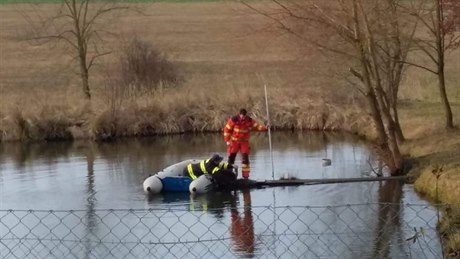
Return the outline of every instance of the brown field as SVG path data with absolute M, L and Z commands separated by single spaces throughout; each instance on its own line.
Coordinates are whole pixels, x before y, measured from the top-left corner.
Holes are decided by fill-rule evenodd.
M 11 117 L 19 116 L 31 124 L 29 136 L 34 139 L 44 139 L 43 131 L 35 129 L 34 119 L 46 117 L 46 121 L 55 121 L 57 116 L 70 119 L 60 124 L 78 124 L 82 120 L 87 121 L 91 128 L 100 126 L 98 119 L 109 110 L 110 91 L 104 81 L 116 61 L 123 43 L 135 36 L 152 44 L 168 56 L 178 67 L 185 80 L 180 88 L 126 101 L 123 106 L 127 117 L 144 117 L 146 108 L 151 120 L 144 123 L 153 124 L 157 133 L 164 133 L 188 130 L 190 125 L 154 124 L 158 119 L 152 118 L 151 112 L 164 112 L 174 115 L 169 118 L 174 121 L 175 115 L 202 113 L 205 119 L 214 123 L 196 122 L 197 126 L 193 130 L 218 130 L 225 118 L 236 111 L 238 107 L 245 106 L 254 112 L 254 116 L 262 119 L 265 112 L 263 83 L 267 82 L 270 101 L 273 106 L 273 124 L 282 127 L 317 128 L 337 128 L 341 123 L 331 120 L 325 125 L 324 116 L 315 114 L 314 110 L 327 113 L 330 118 L 348 116 L 344 114 L 335 114 L 335 106 L 355 103 L 358 92 L 351 94 L 348 86 L 338 80 L 331 70 L 337 64 L 312 51 L 306 50 L 292 39 L 272 29 L 269 22 L 260 16 L 249 12 L 243 5 L 226 3 L 196 3 L 192 4 L 157 4 L 135 5 L 143 10 L 143 15 L 136 12 L 126 12 L 107 18 L 100 25 L 104 30 L 116 32 L 118 36 L 105 38 L 105 47 L 114 52 L 95 67 L 90 77 L 93 96 L 90 110 L 83 98 L 75 64 L 71 62 L 71 57 L 61 45 L 33 46 L 23 39 L 29 26 L 23 17 L 35 17 L 36 13 L 47 14 L 55 12 L 57 5 L 0 5 L 0 13 L 2 20 L 1 34 L 2 50 L 2 62 L 0 68 L 1 110 L 4 117 L 9 116 L 4 124 L 2 140 L 22 139 L 21 130 L 15 129 Z M 136 129 L 124 129 L 119 135 L 138 135 L 144 133 Z M 131 120 L 126 117 L 126 125 L 132 125 Z M 207 115 L 210 106 L 213 114 Z M 72 133 L 75 138 L 82 134 Z
M 124 12 L 108 17 L 97 25 L 108 31 L 116 32 L 116 36 L 105 37 L 104 48 L 113 52 L 98 63 L 91 72 L 90 77 L 93 97 L 90 104 L 84 100 L 75 64 L 71 62 L 72 57 L 62 45 L 49 45 L 35 46 L 24 40 L 30 27 L 24 18 L 52 14 L 58 6 L 51 4 L 32 5 L 28 4 L 0 5 L 0 141 L 84 138 L 99 138 L 198 131 L 220 131 L 226 118 L 240 107 L 247 107 L 255 118 L 265 120 L 264 83 L 268 86 L 271 122 L 274 129 L 293 129 L 345 130 L 371 138 L 375 135 L 360 99 L 360 94 L 343 80 L 343 73 L 347 68 L 345 60 L 328 58 L 275 29 L 269 21 L 236 3 L 131 4 L 144 10 L 142 15 L 136 12 Z M 437 198 L 445 202 L 458 203 L 460 180 L 460 130 L 445 132 L 443 125 L 443 112 L 440 105 L 435 77 L 421 70 L 409 69 L 401 89 L 401 122 L 408 141 L 402 148 L 404 154 L 415 157 L 417 161 L 413 175 L 422 175 L 416 185 L 417 189 L 435 199 L 433 166 L 445 165 L 445 171 L 439 179 L 439 188 L 444 190 Z M 136 98 L 122 98 L 117 106 L 110 105 L 114 100 L 111 86 L 106 83 L 106 79 L 114 76 L 112 71 L 123 44 L 135 36 L 152 44 L 178 66 L 184 81 L 178 89 L 159 91 Z M 447 86 L 454 114 L 454 124 L 460 124 L 460 50 L 448 54 L 447 68 Z
M 248 107 L 256 118 L 263 119 L 265 114 L 263 84 L 267 83 L 271 107 L 272 125 L 281 128 L 343 129 L 371 137 L 374 131 L 367 126 L 367 117 L 360 116 L 360 94 L 343 80 L 344 60 L 328 58 L 291 37 L 276 30 L 271 22 L 236 3 L 210 3 L 172 4 L 163 3 L 131 5 L 142 10 L 142 14 L 132 11 L 126 11 L 109 16 L 98 25 L 104 30 L 116 32 L 116 36 L 104 37 L 104 48 L 113 52 L 101 60 L 90 75 L 93 98 L 89 106 L 83 98 L 77 67 L 63 45 L 52 44 L 35 46 L 24 40 L 31 27 L 25 19 L 53 14 L 59 5 L 45 4 L 0 5 L 1 26 L 0 30 L 1 50 L 0 77 L 0 113 L 3 124 L 0 128 L 2 141 L 29 138 L 34 140 L 60 138 L 62 134 L 53 131 L 71 128 L 71 137 L 99 137 L 106 134 L 105 124 L 114 119 L 106 114 L 111 112 L 111 86 L 104 80 L 113 76 L 113 68 L 125 43 L 135 36 L 152 44 L 166 55 L 178 66 L 184 81 L 180 88 L 137 98 L 126 99 L 120 107 L 124 112 L 117 112 L 119 130 L 112 134 L 125 136 L 149 134 L 141 126 L 152 125 L 155 133 L 166 133 L 190 130 L 218 130 L 226 117 L 242 106 Z M 435 78 L 420 70 L 410 70 L 401 91 L 401 99 L 437 102 L 438 97 Z M 455 87 L 460 75 L 454 72 L 460 64 L 451 62 L 454 66 L 447 67 L 449 92 L 455 111 L 459 111 L 460 87 Z M 408 114 L 409 120 L 402 124 L 416 123 L 417 131 L 427 131 L 425 124 Z M 426 123 L 430 132 L 439 125 L 437 113 L 432 115 L 435 121 Z M 178 119 L 177 116 L 194 117 L 193 123 Z M 18 128 L 17 121 L 24 121 L 28 129 Z M 129 127 L 136 122 L 142 125 L 134 128 Z M 460 56 L 454 52 L 451 61 Z M 82 123 L 88 127 L 82 129 L 78 128 Z M 162 112 L 169 115 L 165 120 Z

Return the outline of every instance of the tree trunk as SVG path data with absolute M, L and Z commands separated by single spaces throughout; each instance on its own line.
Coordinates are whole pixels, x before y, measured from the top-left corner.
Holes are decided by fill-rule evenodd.
M 445 114 L 446 124 L 446 128 L 451 129 L 454 127 L 453 124 L 453 117 L 451 107 L 447 96 L 445 84 L 445 83 L 444 62 L 440 60 L 438 67 L 438 74 L 439 88 L 441 96 L 441 100 L 444 108 Z
M 386 160 L 390 170 L 391 175 L 397 175 L 400 173 L 402 166 L 402 157 L 400 152 L 396 135 L 395 124 L 390 111 L 391 107 L 386 104 L 384 100 L 384 93 L 380 86 L 378 85 L 376 86 L 381 88 L 376 90 L 376 102 L 378 106 L 381 113 L 381 118 L 385 120 L 386 126 L 386 132 L 387 144 L 386 149 L 390 152 L 390 156 Z
M 90 100 L 91 96 L 89 84 L 89 72 L 86 59 L 87 55 L 86 50 L 86 45 L 84 41 L 85 40 L 80 37 L 79 36 L 78 39 L 79 60 L 80 66 L 80 74 L 82 82 L 82 89 L 86 99 Z
M 392 155 L 393 163 L 394 161 L 393 168 L 390 167 L 390 172 L 392 176 L 400 174 L 402 167 L 402 157 L 399 148 L 396 136 L 396 131 L 394 122 L 391 119 L 388 123 L 388 138 L 389 142 L 388 145 Z
M 377 46 L 376 42 L 373 36 L 373 32 L 370 27 L 366 13 L 360 0 L 354 2 L 355 4 L 355 8 L 358 7 L 361 12 L 365 30 L 364 36 L 359 38 L 363 41 L 360 45 L 361 57 L 361 62 L 366 72 L 366 78 L 368 85 L 369 93 L 373 93 L 373 110 L 375 109 L 379 116 L 373 116 L 377 119 L 376 126 L 383 128 L 378 129 L 383 135 L 385 142 L 382 147 L 383 151 L 389 152 L 390 156 L 385 158 L 386 162 L 390 169 L 392 175 L 395 175 L 399 173 L 402 166 L 402 160 L 395 134 L 394 120 L 391 115 L 391 107 L 389 103 L 391 98 L 387 97 L 382 85 L 382 81 L 379 58 L 376 50 Z M 359 19 L 356 19 L 357 15 L 355 13 L 355 22 L 359 25 Z M 385 122 L 387 126 L 387 133 L 385 130 Z M 364 52 L 363 46 L 365 46 L 366 52 Z
M 390 85 L 392 101 L 391 104 L 391 108 L 393 112 L 393 116 L 395 124 L 395 131 L 397 140 L 399 144 L 404 143 L 405 139 L 400 123 L 399 119 L 398 106 L 398 96 L 399 86 L 401 82 L 401 78 L 403 71 L 404 67 L 404 63 L 400 62 L 402 63 L 397 64 L 395 68 L 394 77 L 391 77 L 391 85 Z M 407 56 L 407 51 L 405 55 L 404 53 L 404 57 L 403 59 L 401 54 L 400 52 L 397 56 L 399 61 L 400 60 L 405 60 Z M 401 45 L 398 41 L 398 50 L 401 52 Z
M 387 146 L 387 138 L 382 118 L 378 106 L 375 94 L 374 92 L 369 92 L 371 93 L 366 94 L 366 98 L 371 109 L 371 115 L 373 119 L 377 131 L 378 137 L 378 144 L 381 148 Z
M 90 100 L 91 99 L 91 95 L 89 85 L 89 75 L 88 71 L 83 63 L 80 67 L 81 72 L 82 86 L 83 91 L 86 99 Z
M 445 82 L 445 73 L 444 69 L 445 63 L 444 65 L 445 59 L 445 43 L 444 39 L 445 35 L 444 24 L 444 13 L 442 4 L 442 0 L 436 0 L 436 28 L 435 32 L 436 36 L 436 44 L 438 60 L 437 65 L 437 72 L 439 84 L 439 88 L 441 97 L 441 100 L 445 110 L 446 128 L 450 129 L 453 128 L 453 120 L 451 108 L 449 102 L 446 91 Z
M 75 34 L 77 44 L 76 45 L 78 52 L 78 56 L 80 67 L 80 75 L 82 82 L 82 89 L 86 99 L 89 100 L 91 99 L 91 95 L 89 85 L 89 68 L 87 62 L 87 57 L 88 37 L 85 31 L 84 26 L 81 25 L 81 21 L 80 12 L 83 7 L 85 15 L 83 18 L 83 23 L 85 22 L 88 5 L 88 0 L 86 0 L 86 6 L 83 2 L 77 9 L 77 0 L 71 0 L 71 2 L 66 4 L 70 10 L 71 16 L 73 20 L 75 30 L 74 34 Z
M 405 138 L 402 130 L 400 124 L 399 120 L 399 116 L 396 103 L 393 103 L 392 108 L 393 109 L 394 123 L 396 138 L 399 144 L 403 143 L 405 140 Z

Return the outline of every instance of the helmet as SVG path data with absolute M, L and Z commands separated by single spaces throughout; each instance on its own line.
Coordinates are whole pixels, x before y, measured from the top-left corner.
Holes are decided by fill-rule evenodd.
M 218 154 L 214 154 L 211 158 L 210 160 L 215 164 L 217 165 L 218 164 L 223 160 L 223 157 Z

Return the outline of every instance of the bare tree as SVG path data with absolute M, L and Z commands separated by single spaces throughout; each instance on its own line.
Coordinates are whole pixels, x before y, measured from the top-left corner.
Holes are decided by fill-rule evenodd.
M 90 71 L 97 59 L 102 56 L 109 54 L 111 51 L 101 51 L 103 43 L 102 34 L 107 34 L 108 32 L 98 28 L 98 22 L 103 16 L 118 10 L 126 9 L 128 7 L 105 4 L 103 3 L 93 4 L 94 0 L 64 0 L 57 13 L 47 18 L 42 18 L 41 14 L 34 18 L 26 17 L 31 27 L 32 38 L 33 42 L 39 44 L 44 44 L 57 41 L 65 43 L 69 47 L 69 51 L 75 60 L 78 62 L 83 93 L 85 97 L 90 101 L 91 95 L 89 80 Z
M 429 37 L 419 36 L 416 41 L 418 49 L 428 56 L 435 66 L 435 68 L 413 63 L 408 63 L 412 65 L 430 72 L 434 74 L 438 77 L 438 85 L 441 99 L 445 113 L 445 128 L 454 128 L 453 120 L 453 116 L 446 89 L 445 66 L 445 56 L 448 51 L 457 48 L 460 43 L 460 36 L 456 34 L 456 30 L 460 30 L 460 1 L 456 0 L 425 0 L 421 2 L 422 8 L 417 8 L 411 12 L 423 25 Z
M 402 13 L 397 0 L 373 0 L 369 1 L 355 0 L 336 0 L 332 1 L 310 0 L 299 2 L 281 2 L 277 0 L 271 0 L 277 8 L 269 10 L 245 3 L 251 9 L 269 18 L 283 30 L 297 37 L 318 50 L 333 53 L 345 57 L 349 62 L 349 71 L 357 80 L 356 86 L 367 101 L 369 110 L 378 134 L 378 143 L 387 164 L 393 174 L 399 173 L 402 166 L 402 159 L 399 149 L 399 142 L 404 140 L 397 111 L 397 96 L 407 57 L 417 25 Z

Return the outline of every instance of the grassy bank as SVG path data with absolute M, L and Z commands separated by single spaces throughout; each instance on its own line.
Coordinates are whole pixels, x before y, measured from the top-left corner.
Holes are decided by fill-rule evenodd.
M 105 30 L 117 32 L 117 37 L 104 38 L 105 44 L 112 52 L 96 65 L 90 77 L 93 97 L 90 103 L 84 101 L 76 68 L 64 46 L 34 46 L 22 40 L 27 32 L 27 23 L 23 17 L 32 17 L 38 12 L 53 13 L 57 8 L 56 4 L 30 5 L 0 4 L 0 40 L 1 44 L 0 79 L 0 141 L 39 141 L 79 139 L 83 138 L 104 139 L 185 132 L 220 131 L 226 119 L 241 107 L 246 107 L 254 118 L 260 121 L 265 121 L 265 105 L 263 85 L 267 83 L 271 120 L 274 129 L 317 130 L 343 130 L 374 139 L 375 133 L 358 92 L 344 81 L 339 72 L 348 69 L 341 66 L 342 60 L 331 61 L 316 51 L 295 44 L 292 38 L 267 29 L 267 21 L 234 3 L 185 1 L 179 6 L 167 2 L 143 6 L 146 16 L 128 12 L 109 16 L 102 21 Z M 403 130 L 408 140 L 402 147 L 402 152 L 413 160 L 412 173 L 416 190 L 431 199 L 458 206 L 460 194 L 460 130 L 446 132 L 443 127 L 443 111 L 439 100 L 435 77 L 410 68 L 401 89 L 400 113 Z M 121 96 L 114 94 L 116 89 L 105 80 L 111 77 L 110 70 L 116 63 L 122 44 L 135 36 L 139 37 L 164 52 L 177 67 L 184 79 L 183 83 L 175 89 L 166 89 L 135 96 Z M 449 53 L 447 64 L 447 85 L 456 124 L 460 126 L 460 90 L 459 86 L 460 51 Z M 458 232 L 454 232 L 449 239 L 450 251 L 460 250 Z M 456 222 L 455 212 L 443 222 Z M 0 0 L 4 4 L 9 0 Z
M 439 105 L 426 102 L 411 102 L 413 103 L 403 105 L 404 123 L 404 128 L 409 138 L 407 142 L 402 146 L 402 152 L 407 155 L 412 163 L 412 167 L 409 174 L 414 182 L 414 187 L 417 192 L 435 204 L 442 204 L 441 214 L 442 216 L 438 228 L 444 240 L 444 244 L 447 258 L 456 258 L 460 250 L 460 161 L 460 130 L 458 129 L 447 132 L 442 128 L 441 111 Z M 459 106 L 457 103 L 453 112 L 457 114 L 456 121 L 459 120 Z
M 0 130 L 2 137 L 2 141 L 14 140 L 31 141 L 67 140 L 85 138 L 104 140 L 122 137 L 145 136 L 191 132 L 213 132 L 222 130 L 224 122 L 241 107 L 245 107 L 251 111 L 251 116 L 261 122 L 265 121 L 265 109 L 262 96 L 253 96 L 260 101 L 248 100 L 235 103 L 208 103 L 206 97 L 194 99 L 191 103 L 187 101 L 188 94 L 182 95 L 174 94 L 174 99 L 170 96 L 149 105 L 132 104 L 128 106 L 113 110 L 102 110 L 98 112 L 91 109 L 91 105 L 84 105 L 80 107 L 46 106 L 36 113 L 20 111 L 20 110 L 3 118 Z M 342 107 L 338 107 L 321 103 L 297 104 L 284 97 L 285 101 L 276 99 L 271 101 L 272 109 L 271 123 L 274 130 L 342 130 L 362 135 L 372 133 L 372 129 L 368 125 L 366 118 L 362 116 L 357 108 L 351 108 L 344 112 Z M 197 103 L 207 103 L 201 106 Z M 368 126 L 368 130 L 363 130 Z
M 442 216 L 437 228 L 444 239 L 445 252 L 450 255 L 446 258 L 457 258 L 460 250 L 460 205 L 459 201 L 460 193 L 460 147 L 459 143 L 460 134 L 457 132 L 448 134 L 450 136 L 458 140 L 452 139 L 451 142 L 457 142 L 457 149 L 451 149 L 438 153 L 430 153 L 416 158 L 416 163 L 415 167 L 411 172 L 415 180 L 414 186 L 416 191 L 424 196 L 429 200 L 436 204 L 442 204 L 441 214 Z M 446 136 L 434 135 L 432 140 L 441 140 L 435 145 L 449 145 L 452 143 L 442 141 Z

